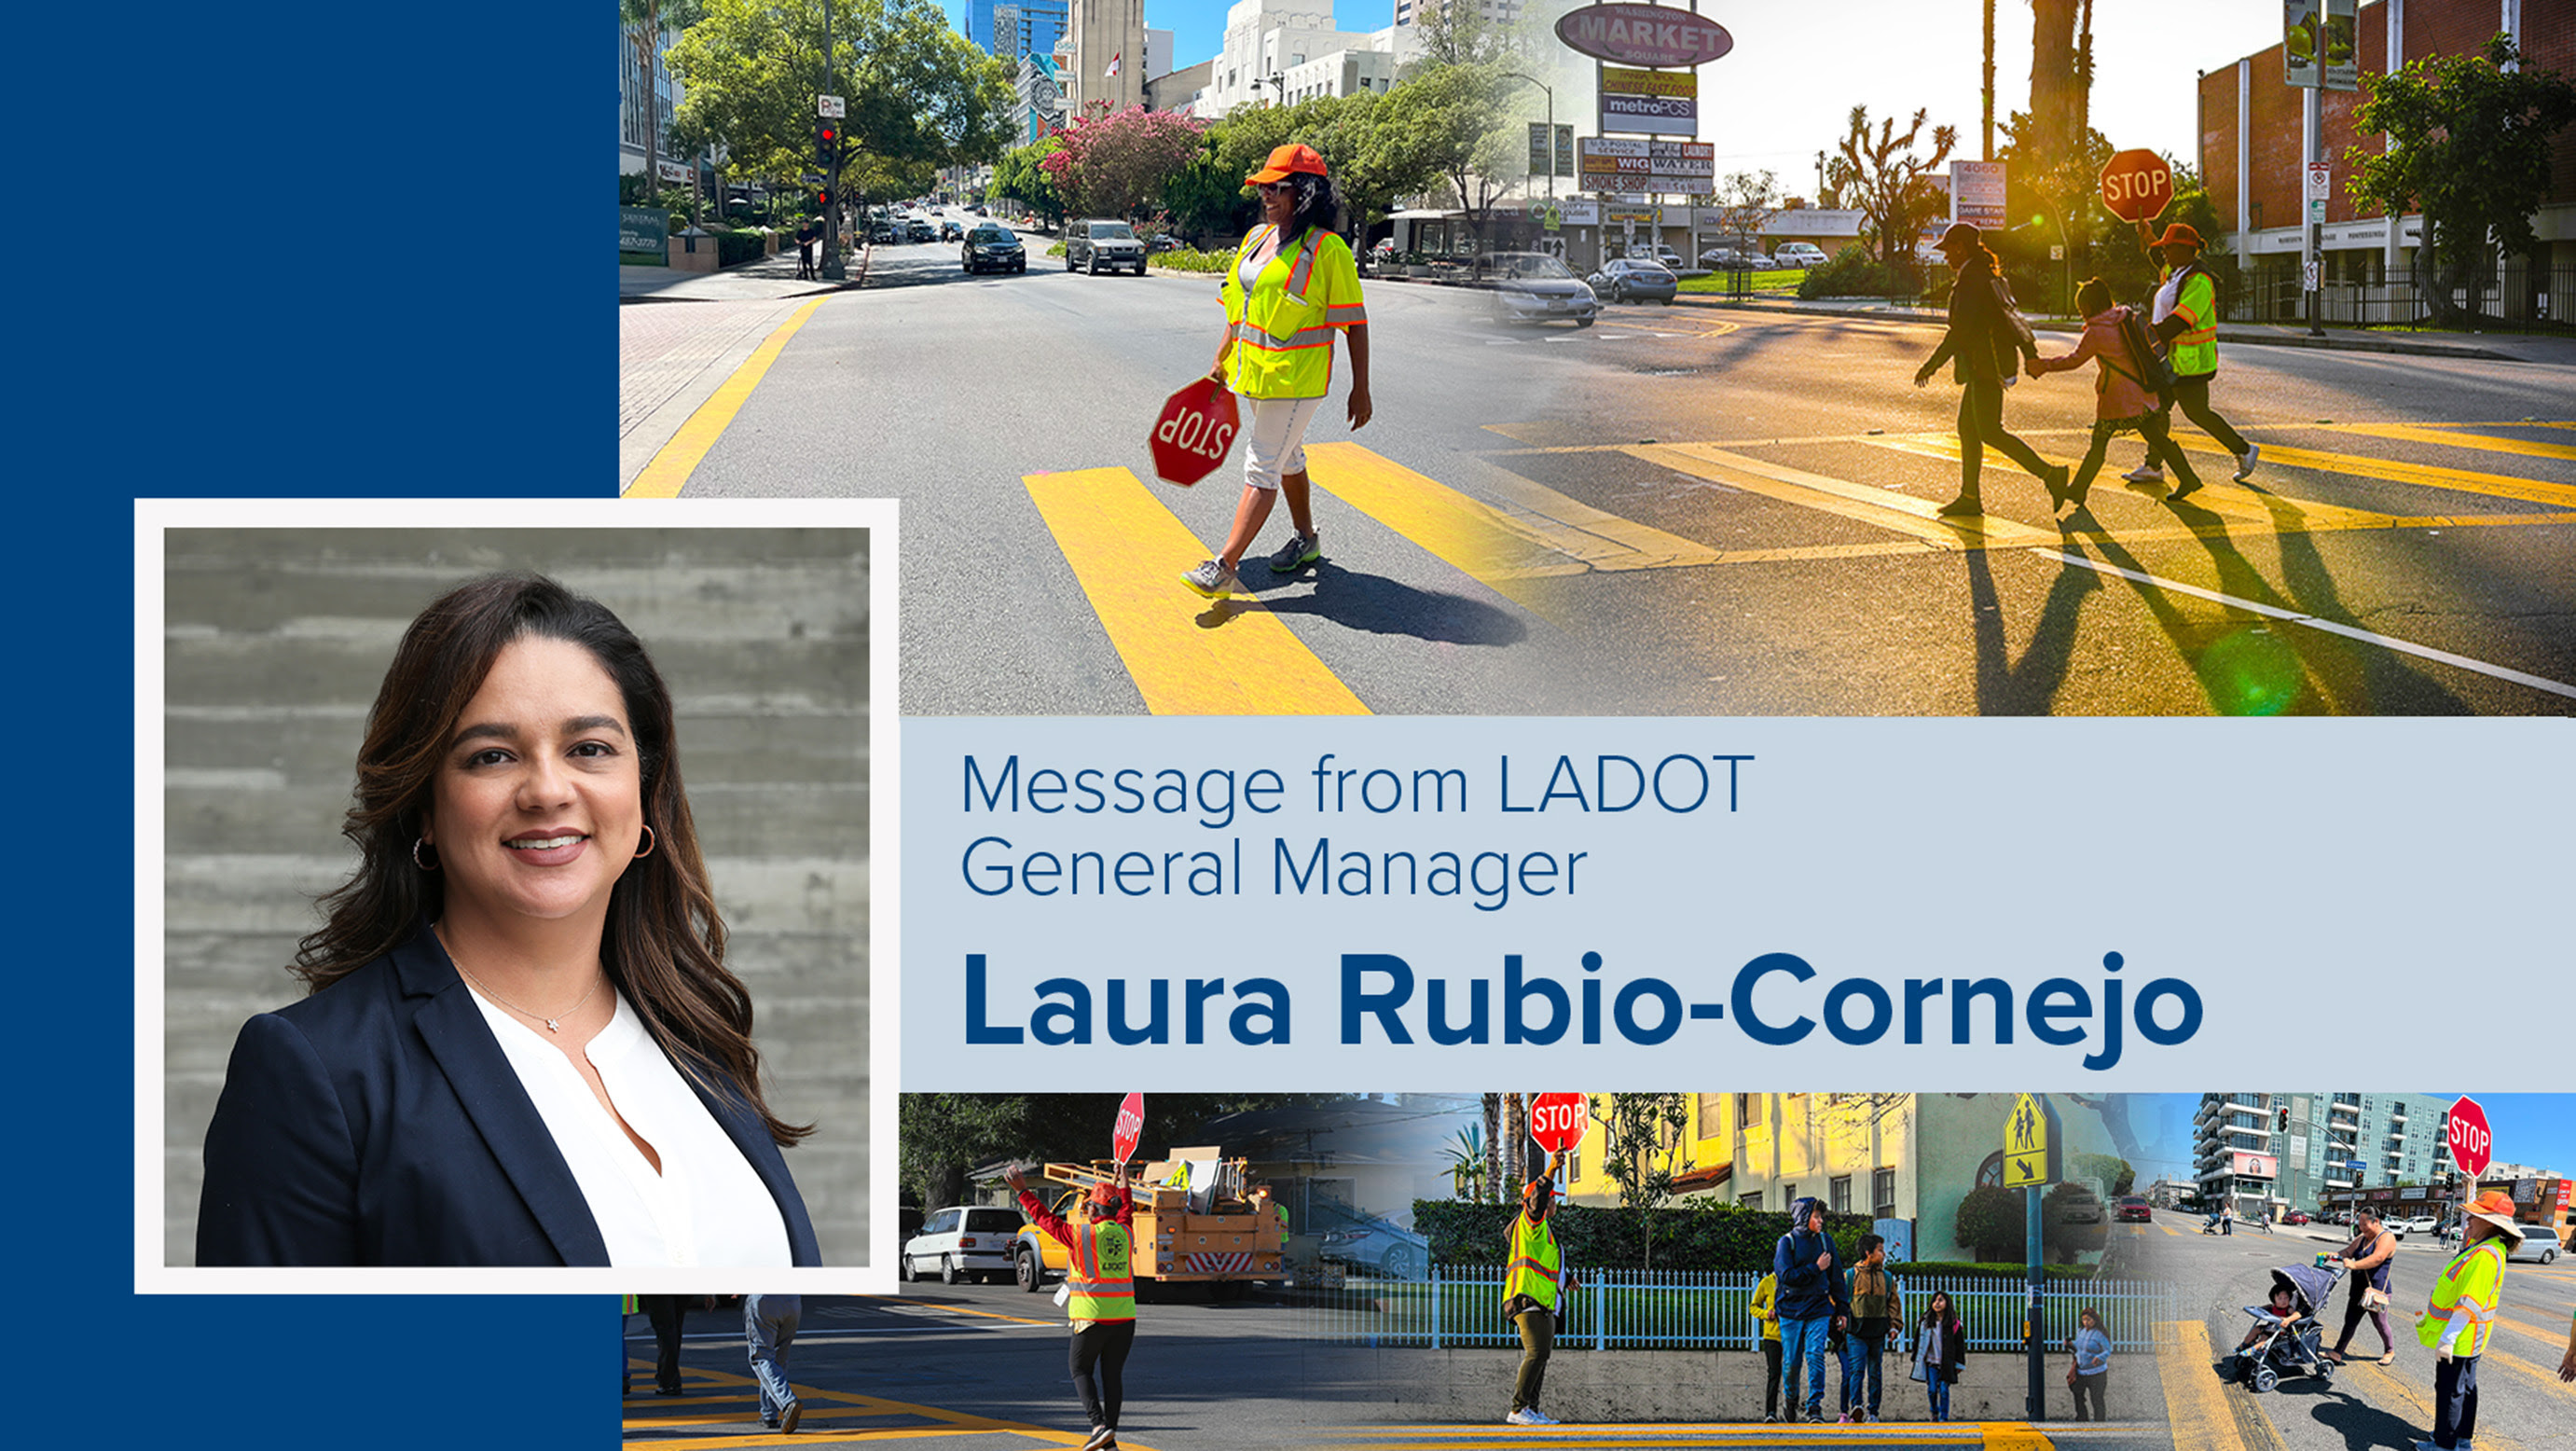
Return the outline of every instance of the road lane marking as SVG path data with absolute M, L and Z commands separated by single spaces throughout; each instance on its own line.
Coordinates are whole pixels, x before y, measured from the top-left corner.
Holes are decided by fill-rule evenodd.
M 2294 610 L 2234 596 L 2053 549 L 2034 548 L 2031 553 L 2148 586 L 2260 615 L 2277 621 L 2296 624 L 2382 648 L 2430 660 L 2563 697 L 2576 699 L 2576 685 L 2563 683 Z
M 2224 517 L 2233 517 L 2278 528 L 2286 519 L 2300 527 L 2282 528 L 2278 532 L 2318 532 L 2330 530 L 2389 528 L 2395 524 L 2394 516 L 2327 504 L 2311 503 L 2209 480 L 2201 491 L 2191 496 L 2192 504 Z M 1868 440 L 1873 444 L 1897 452 L 1958 461 L 1960 450 L 1956 437 L 1927 437 L 1919 435 Z M 2072 469 L 2081 459 L 2048 458 Z
M 2172 1447 L 2201 1451 L 2284 1451 L 2279 1433 L 2247 1398 L 2227 1396 L 2225 1386 L 2210 1370 L 2217 1359 L 2204 1322 L 2159 1322 L 2156 1327 L 2157 1374 L 2166 1399 Z
M 1499 480 L 1500 506 L 1473 499 L 1352 442 L 1336 441 L 1307 448 L 1312 482 L 1493 588 L 1511 580 L 1595 571 L 1655 569 L 1712 563 L 1718 551 L 1677 535 L 1602 511 L 1532 481 L 1508 475 Z M 1565 561 L 1529 559 L 1531 546 Z
M 676 498 L 693 472 L 732 421 L 791 338 L 826 299 L 819 296 L 796 311 L 760 345 L 681 427 L 628 486 L 623 496 L 633 498 Z
M 2519 477 L 2307 449 L 2286 445 L 2264 446 L 2256 476 L 2261 477 L 2261 466 L 2279 465 L 2512 499 L 2564 508 L 2576 507 L 2576 487 Z M 2221 444 L 2177 428 L 2172 436 L 2194 454 L 2233 458 Z
M 1988 515 L 1953 521 L 1939 518 L 1935 504 L 1888 490 L 1773 464 L 1705 444 L 1629 445 L 1622 452 L 1681 473 L 1892 530 L 1939 549 L 1963 550 L 1991 545 L 2056 544 L 2059 534 Z
M 1063 1431 L 1000 1418 L 826 1389 L 791 1381 L 791 1388 L 806 1411 L 797 1434 L 734 1432 L 705 1437 L 654 1437 L 630 1443 L 694 1451 L 750 1446 L 788 1446 L 1001 1433 L 1024 1436 L 1049 1445 L 1078 1447 L 1088 1438 L 1085 1432 Z M 732 1418 L 688 1416 L 624 1417 L 627 1431 L 757 1423 L 756 1411 L 750 1416 Z M 736 1388 L 743 1394 L 713 1397 L 726 1402 L 743 1401 L 756 1407 L 759 1386 L 750 1376 L 688 1369 L 695 1381 Z M 822 1418 L 911 1417 L 926 1423 L 918 1426 L 831 1428 L 815 1426 Z M 1128 1443 L 1140 1451 L 1152 1451 L 1139 1443 Z
M 2562 445 L 2468 433 L 2457 429 L 2423 425 L 2388 423 L 2323 425 L 2335 431 L 2394 440 L 2428 443 L 2447 447 L 2498 452 L 2548 459 L 2576 460 L 2576 446 Z
M 928 1304 L 918 1300 L 907 1300 L 901 1296 L 876 1295 L 859 1297 L 902 1305 L 905 1313 L 918 1312 L 922 1318 L 951 1314 L 993 1319 L 1046 1328 L 1057 1328 L 1065 1323 L 1059 1319 L 1040 1319 L 1008 1315 L 965 1306 Z
M 1206 601 L 1183 587 L 1179 576 L 1210 551 L 1125 467 L 1027 475 L 1022 479 L 1151 713 L 1213 715 L 1369 714 L 1368 709 L 1276 616 L 1251 598 Z

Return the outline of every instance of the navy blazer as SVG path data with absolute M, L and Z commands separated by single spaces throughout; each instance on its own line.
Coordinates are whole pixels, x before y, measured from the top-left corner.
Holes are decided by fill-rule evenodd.
M 238 1038 L 208 1133 L 197 1237 L 200 1266 L 608 1266 L 607 1248 L 574 1176 L 475 1001 L 433 933 L 425 927 L 401 946 L 298 1003 L 250 1019 Z M 733 1080 L 718 1075 L 715 1092 L 682 1074 L 776 1199 L 796 1266 L 821 1264 L 812 1224 L 776 1144 Z

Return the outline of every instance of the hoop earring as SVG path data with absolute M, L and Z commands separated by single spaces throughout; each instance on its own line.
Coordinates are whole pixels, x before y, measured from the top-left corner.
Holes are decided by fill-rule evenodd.
M 422 860 L 422 849 L 426 842 L 424 838 L 417 838 L 411 852 L 411 856 L 417 869 L 425 873 L 439 872 L 440 868 L 436 862 Z
M 650 856 L 658 844 L 658 838 L 648 823 L 641 826 L 647 839 L 643 849 L 634 853 L 634 859 L 642 859 Z

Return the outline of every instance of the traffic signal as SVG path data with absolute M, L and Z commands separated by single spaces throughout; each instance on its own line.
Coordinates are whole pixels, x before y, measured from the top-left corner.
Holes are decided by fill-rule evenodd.
M 833 203 L 833 192 L 827 187 L 818 190 L 816 194 L 816 208 L 819 213 L 828 213 Z
M 836 165 L 840 138 L 840 129 L 836 121 L 818 120 L 815 129 L 816 163 L 827 170 Z
M 2290 1126 L 2290 1111 L 2285 1105 L 2277 1109 L 2277 1132 L 2286 1133 Z

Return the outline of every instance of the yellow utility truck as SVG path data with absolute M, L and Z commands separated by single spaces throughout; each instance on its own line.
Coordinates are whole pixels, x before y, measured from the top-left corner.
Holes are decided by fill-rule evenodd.
M 1219 1148 L 1174 1149 L 1168 1158 L 1138 1165 L 1129 1189 L 1134 1198 L 1132 1272 L 1137 1282 L 1208 1283 L 1222 1296 L 1237 1293 L 1251 1281 L 1284 1279 L 1282 1230 L 1274 1214 L 1257 1214 L 1247 1195 L 1245 1160 L 1221 1158 Z M 1022 1289 L 1033 1293 L 1068 1266 L 1066 1247 L 1031 1223 L 1019 1230 L 1012 1252 L 1015 1279 Z M 1097 1159 L 1087 1164 L 1050 1162 L 1044 1166 L 1044 1178 L 1056 1186 L 1049 1208 L 1067 1221 L 1096 1184 L 1115 1181 L 1117 1163 Z

